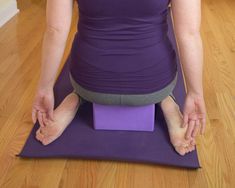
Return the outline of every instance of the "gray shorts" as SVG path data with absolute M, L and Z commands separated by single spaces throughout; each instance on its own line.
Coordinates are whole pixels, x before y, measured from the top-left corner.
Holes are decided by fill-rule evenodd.
M 88 90 L 84 88 L 75 81 L 72 76 L 70 72 L 69 71 L 69 75 L 71 83 L 74 89 L 73 92 L 74 92 L 79 95 L 80 100 L 80 104 L 81 104 L 87 101 L 94 103 L 109 105 L 128 105 L 132 106 L 145 105 L 158 103 L 168 96 L 169 94 L 175 101 L 175 98 L 172 92 L 177 82 L 178 75 L 178 71 L 175 77 L 172 82 L 162 89 L 152 93 L 144 94 L 119 94 L 101 93 Z

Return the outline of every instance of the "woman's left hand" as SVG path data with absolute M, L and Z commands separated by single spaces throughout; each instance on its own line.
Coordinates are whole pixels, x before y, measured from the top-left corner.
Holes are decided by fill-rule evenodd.
M 186 138 L 188 139 L 191 137 L 196 137 L 196 136 L 200 128 L 200 133 L 204 135 L 206 123 L 206 109 L 204 100 L 203 95 L 196 94 L 191 92 L 188 92 L 186 96 L 183 111 L 183 123 L 182 127 L 188 126 L 186 134 Z

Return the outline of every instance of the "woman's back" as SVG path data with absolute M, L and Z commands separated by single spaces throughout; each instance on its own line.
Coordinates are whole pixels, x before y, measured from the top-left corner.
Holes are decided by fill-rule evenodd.
M 90 0 L 78 0 L 79 15 L 78 30 L 74 39 L 71 54 L 71 59 L 70 70 L 73 77 L 80 85 L 89 90 L 103 93 L 138 94 L 154 92 L 161 89 L 171 82 L 175 77 L 177 71 L 176 54 L 170 41 L 167 34 L 168 29 L 167 20 L 168 8 L 169 0 L 152 0 L 140 2 L 139 3 L 133 0 L 121 0 L 117 1 L 103 0 L 99 0 L 95 2 Z

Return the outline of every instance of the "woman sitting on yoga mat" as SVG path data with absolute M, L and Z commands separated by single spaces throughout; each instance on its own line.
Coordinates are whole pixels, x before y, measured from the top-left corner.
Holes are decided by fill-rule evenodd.
M 74 38 L 70 56 L 71 60 L 69 76 L 74 89 L 54 111 L 54 96 L 53 89 L 58 68 L 60 64 L 70 29 L 73 6 L 73 0 L 49 0 L 47 4 L 47 27 L 44 35 L 41 74 L 32 110 L 32 118 L 34 123 L 39 120 L 40 127 L 37 131 L 36 138 L 45 145 L 49 144 L 60 136 L 73 119 L 81 103 L 86 100 L 92 102 L 110 105 L 142 105 L 159 103 L 166 121 L 171 142 L 177 152 L 182 155 L 195 150 L 195 139 L 198 132 L 204 133 L 206 120 L 206 110 L 203 96 L 202 73 L 203 56 L 202 49 L 202 43 L 200 35 L 200 24 L 201 4 L 200 0 L 151 0 L 145 1 L 123 0 L 116 1 L 104 0 L 93 1 L 89 0 L 77 0 L 79 11 L 79 21 L 77 25 L 78 31 Z M 176 53 L 167 35 L 168 28 L 167 19 L 169 2 L 170 3 L 174 20 L 174 28 L 178 41 L 180 56 L 185 75 L 187 90 L 184 106 L 183 116 L 172 92 L 177 82 L 177 68 Z

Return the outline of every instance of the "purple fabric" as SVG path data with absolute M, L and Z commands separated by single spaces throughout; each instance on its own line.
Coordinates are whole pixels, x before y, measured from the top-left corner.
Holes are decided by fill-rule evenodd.
M 154 104 L 139 106 L 115 105 L 105 105 L 93 103 L 93 124 L 95 129 L 98 130 L 121 130 L 148 131 L 153 131 L 154 129 L 155 105 L 156 104 Z
M 118 3 L 108 0 L 104 0 L 96 2 L 85 0 L 78 0 L 79 8 L 79 14 L 78 31 L 74 38 L 71 53 L 71 65 L 70 70 L 75 81 L 85 88 L 95 92 L 121 94 L 141 94 L 154 92 L 161 89 L 169 84 L 175 77 L 177 70 L 176 53 L 170 40 L 167 34 L 168 28 L 167 20 L 169 0 L 149 0 L 142 3 L 138 3 L 134 0 L 119 0 Z
M 43 146 L 35 137 L 35 133 L 39 126 L 38 120 L 34 126 L 22 150 L 17 156 L 25 158 L 53 158 L 58 157 L 86 159 L 123 161 L 164 165 L 169 165 L 179 167 L 196 169 L 201 168 L 198 159 L 197 150 L 182 156 L 176 153 L 170 142 L 166 123 L 160 107 L 156 104 L 155 109 L 156 118 L 154 132 L 128 131 L 95 130 L 93 127 L 93 120 L 92 103 L 87 102 L 80 107 L 75 117 L 69 126 L 59 138 L 47 146 Z M 64 66 L 62 71 L 57 80 L 54 88 L 55 94 L 55 107 L 57 107 L 67 94 L 69 94 L 73 89 L 70 83 L 68 75 L 70 59 L 69 57 Z M 178 76 L 177 83 L 173 93 L 182 112 L 184 100 L 186 93 L 178 54 L 177 52 Z M 177 51 L 176 44 L 171 22 L 169 22 L 171 26 L 168 35 Z

